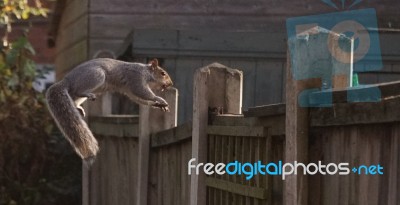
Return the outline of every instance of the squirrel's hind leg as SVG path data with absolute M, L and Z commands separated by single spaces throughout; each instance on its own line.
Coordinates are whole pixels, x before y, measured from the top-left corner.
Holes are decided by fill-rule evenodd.
M 86 115 L 84 110 L 83 107 L 79 106 L 80 107 L 76 107 L 78 111 L 81 115 L 83 117 L 87 116 Z
M 84 110 L 82 106 L 80 105 L 88 99 L 88 97 L 80 97 L 75 99 L 74 98 L 74 103 L 79 113 L 80 113 L 82 117 L 86 117 L 84 116 L 86 115 Z

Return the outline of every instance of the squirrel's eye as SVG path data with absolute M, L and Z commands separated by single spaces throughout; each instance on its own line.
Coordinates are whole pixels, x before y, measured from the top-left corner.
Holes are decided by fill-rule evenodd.
M 161 74 L 163 76 L 167 75 L 166 74 L 166 72 L 162 71 Z

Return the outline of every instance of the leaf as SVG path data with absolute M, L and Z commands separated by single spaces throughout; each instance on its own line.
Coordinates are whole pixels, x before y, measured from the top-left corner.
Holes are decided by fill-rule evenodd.
M 40 9 L 39 11 L 40 15 L 44 16 L 42 17 L 47 17 L 47 13 L 49 13 L 49 10 L 47 9 Z
M 36 53 L 31 43 L 26 40 L 25 45 L 24 43 L 24 48 L 28 50 L 30 53 L 30 54 L 35 55 Z
M 16 59 L 18 55 L 18 54 L 17 50 L 13 49 L 11 49 L 6 55 L 6 63 L 9 65 L 14 65 L 16 61 Z
M 19 84 L 19 77 L 17 75 L 13 75 L 11 79 L 8 81 L 7 86 L 8 86 L 13 88 Z
M 22 19 L 24 19 L 25 20 L 29 18 L 29 16 L 30 12 L 28 10 L 24 10 L 22 13 Z

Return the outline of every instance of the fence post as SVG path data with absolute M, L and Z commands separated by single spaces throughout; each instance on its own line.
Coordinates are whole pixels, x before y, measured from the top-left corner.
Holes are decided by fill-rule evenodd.
M 214 63 L 199 69 L 197 69 L 194 75 L 193 100 L 193 115 L 192 138 L 192 158 L 195 158 L 197 162 L 207 163 L 207 139 L 208 111 L 209 107 L 214 108 L 220 108 L 223 113 L 236 114 L 241 114 L 243 73 L 235 69 L 232 69 L 218 63 Z M 191 174 L 190 205 L 206 205 L 206 191 L 205 176 L 201 171 L 199 175 Z
M 289 39 L 289 46 L 290 52 L 287 53 L 287 61 L 286 102 L 286 110 L 285 133 L 286 137 L 285 150 L 285 162 L 292 163 L 295 161 L 303 163 L 308 163 L 308 140 L 309 128 L 308 113 L 307 102 L 303 102 L 309 98 L 306 94 L 304 99 L 300 99 L 301 93 L 314 88 L 321 89 L 324 83 L 328 83 L 329 88 L 341 88 L 350 86 L 352 69 L 352 51 L 348 52 L 340 52 L 340 48 L 334 47 L 339 40 L 346 45 L 351 50 L 353 41 L 345 38 L 343 42 L 341 36 L 325 29 L 318 27 L 314 27 Z M 308 181 L 306 176 L 302 174 L 301 167 L 297 175 L 286 176 L 284 183 L 284 205 L 308 205 Z M 350 60 L 346 63 L 340 62 L 336 58 Z M 302 108 L 300 104 L 306 105 Z M 329 100 L 323 102 L 328 102 Z
M 153 109 L 148 106 L 140 105 L 139 116 L 139 136 L 138 171 L 138 187 L 137 198 L 136 205 L 147 205 L 148 181 L 149 164 L 150 140 L 151 134 L 155 133 L 159 131 L 175 127 L 177 124 L 177 114 L 178 92 L 177 88 L 169 88 L 164 92 L 156 94 L 162 97 L 167 101 L 170 106 L 170 112 L 165 113 L 158 109 Z

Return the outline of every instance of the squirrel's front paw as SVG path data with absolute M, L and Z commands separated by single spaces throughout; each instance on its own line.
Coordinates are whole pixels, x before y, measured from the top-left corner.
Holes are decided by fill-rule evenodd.
M 161 110 L 165 112 L 169 112 L 170 110 L 169 111 L 169 106 L 168 104 L 156 102 L 156 103 L 152 105 L 152 107 L 161 109 Z
M 154 104 L 152 106 L 156 108 L 158 108 L 165 112 L 169 112 L 169 106 L 167 102 L 162 98 L 157 96 L 155 102 L 154 100 Z

